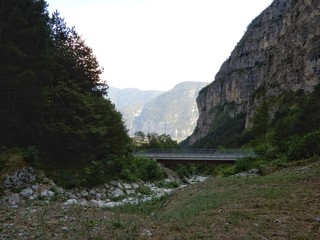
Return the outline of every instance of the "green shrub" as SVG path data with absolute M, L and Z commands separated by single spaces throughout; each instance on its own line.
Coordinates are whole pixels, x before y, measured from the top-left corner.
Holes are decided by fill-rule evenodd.
M 39 151 L 37 147 L 35 146 L 30 146 L 24 151 L 23 158 L 25 162 L 33 166 L 38 165 L 39 165 Z
M 295 137 L 291 139 L 290 145 L 288 153 L 288 159 L 291 160 L 296 160 L 304 158 L 310 158 L 316 155 L 320 155 L 320 128 L 319 130 L 309 133 L 302 137 L 296 136 Z
M 160 180 L 164 178 L 164 173 L 156 161 L 146 157 L 135 157 L 131 162 L 131 169 L 137 177 L 137 178 L 142 180 L 145 181 L 153 181 Z
M 19 148 L 11 148 L 1 147 L 0 152 L 0 182 L 2 178 L 3 177 L 11 172 L 16 170 L 25 166 L 26 164 L 23 158 L 23 150 Z
M 251 169 L 259 167 L 261 163 L 262 162 L 258 159 L 250 157 L 246 157 L 236 161 L 235 168 L 235 172 L 237 173 L 247 171 Z
M 67 189 L 70 189 L 75 187 L 84 186 L 86 185 L 86 180 L 85 180 L 83 171 L 80 169 L 45 169 L 45 173 L 47 177 L 53 180 L 57 185 Z

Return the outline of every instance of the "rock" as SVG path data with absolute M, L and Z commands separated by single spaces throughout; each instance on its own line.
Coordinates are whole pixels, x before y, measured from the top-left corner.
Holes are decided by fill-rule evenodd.
M 112 196 L 116 198 L 124 196 L 125 194 L 121 189 L 117 188 L 115 188 L 111 193 Z
M 118 182 L 116 181 L 111 181 L 110 184 L 115 187 L 117 187 Z
M 107 192 L 106 188 L 102 188 L 101 191 L 102 194 L 106 194 Z
M 46 197 L 50 198 L 54 196 L 55 194 L 55 193 L 49 190 L 45 190 L 41 192 L 40 195 L 42 197 Z
M 13 189 L 26 188 L 30 186 L 36 179 L 37 175 L 36 176 L 36 171 L 31 167 L 24 167 L 26 168 L 19 169 L 11 174 L 5 177 L 1 184 L 4 189 Z
M 127 195 L 135 195 L 136 191 L 133 189 L 131 190 L 126 190 Z
M 10 206 L 14 206 L 18 205 L 20 201 L 20 197 L 19 194 L 14 194 L 10 195 L 7 199 L 7 201 Z
M 91 189 L 89 192 L 89 194 L 94 195 L 98 192 L 94 189 Z
M 88 206 L 89 204 L 87 200 L 85 199 L 80 199 L 78 202 L 79 205 L 84 206 Z
M 133 183 L 132 186 L 134 189 L 138 189 L 139 187 L 140 186 L 136 183 Z
M 131 185 L 127 183 L 123 183 L 123 186 L 125 190 L 131 190 L 133 188 L 132 185 Z
M 275 224 L 280 225 L 281 224 L 281 220 L 279 219 L 275 219 L 274 222 Z
M 39 189 L 39 184 L 34 184 L 36 185 L 32 185 L 31 187 L 34 191 L 38 191 Z
M 27 198 L 29 197 L 33 194 L 33 190 L 31 188 L 27 188 L 23 190 L 19 193 L 24 197 Z
M 143 230 L 141 235 L 146 237 L 151 238 L 153 235 L 151 231 L 147 229 L 145 229 Z
M 100 199 L 102 200 L 106 200 L 106 194 L 104 193 L 102 193 Z
M 66 205 L 73 205 L 78 204 L 78 200 L 76 199 L 69 199 L 63 204 Z
M 80 193 L 81 197 L 87 197 L 89 193 L 86 191 L 81 191 Z
M 104 205 L 104 207 L 111 208 L 115 207 L 120 205 L 120 203 L 114 202 L 106 202 Z
M 251 177 L 260 175 L 257 173 L 259 173 L 259 169 L 252 169 L 246 172 L 245 172 L 238 173 L 234 175 L 232 176 L 241 177 Z
M 99 200 L 101 199 L 102 195 L 103 194 L 97 193 L 96 193 L 94 197 L 94 199 Z
M 192 184 L 205 181 L 205 180 L 209 178 L 206 176 L 207 177 L 201 176 L 197 176 L 195 175 L 193 176 L 189 179 L 188 180 L 189 183 Z
M 117 185 L 118 188 L 123 190 L 125 188 L 123 186 L 119 181 Z

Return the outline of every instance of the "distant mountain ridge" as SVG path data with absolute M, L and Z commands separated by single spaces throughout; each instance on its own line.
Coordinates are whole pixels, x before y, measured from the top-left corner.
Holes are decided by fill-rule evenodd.
M 135 117 L 139 115 L 144 105 L 151 100 L 162 93 L 164 91 L 148 90 L 146 91 L 135 88 L 128 88 L 122 89 L 109 86 L 108 92 L 108 96 L 115 105 L 117 110 L 121 112 L 125 121 L 127 127 L 129 131 L 130 130 Z
M 207 85 L 207 83 L 201 82 L 184 82 L 177 85 L 172 89 L 158 96 L 146 104 L 143 108 L 140 115 L 135 118 L 132 126 L 131 133 L 139 131 L 145 132 L 154 132 L 160 134 L 168 134 L 174 139 L 181 140 L 189 136 L 195 128 L 198 117 L 198 112 L 196 102 L 196 98 L 200 89 Z
M 122 113 L 127 125 L 130 135 L 132 135 L 136 132 L 141 131 L 145 133 L 149 133 L 166 134 L 170 135 L 173 139 L 180 140 L 184 139 L 192 133 L 196 125 L 198 117 L 198 112 L 196 102 L 196 98 L 201 89 L 209 83 L 203 82 L 182 82 L 167 92 L 153 91 L 144 91 L 136 89 L 117 89 L 110 86 L 109 95 L 110 100 L 114 102 L 118 110 Z

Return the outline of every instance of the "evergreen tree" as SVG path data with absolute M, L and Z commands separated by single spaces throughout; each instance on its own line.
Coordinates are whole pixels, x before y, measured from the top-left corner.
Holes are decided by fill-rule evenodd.
M 0 144 L 21 146 L 35 143 L 39 132 L 39 126 L 42 116 L 42 108 L 44 99 L 43 90 L 51 73 L 47 71 L 49 62 L 48 53 L 48 47 L 50 43 L 48 21 L 49 17 L 46 8 L 46 2 L 42 0 L 37 1 L 31 0 L 1 0 L 0 3 L 0 126 Z
M 27 147 L 31 145 L 37 145 L 40 149 L 40 154 L 53 164 L 59 162 L 64 165 L 70 163 L 78 165 L 98 159 L 104 159 L 126 154 L 130 142 L 121 115 L 110 101 L 105 99 L 107 85 L 99 78 L 102 71 L 91 49 L 73 28 L 69 28 L 56 11 L 50 19 L 47 10 L 47 3 L 43 0 L 0 0 L 0 145 Z

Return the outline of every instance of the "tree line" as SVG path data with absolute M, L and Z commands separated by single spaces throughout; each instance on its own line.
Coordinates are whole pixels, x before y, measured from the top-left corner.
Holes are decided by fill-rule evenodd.
M 0 0 L 0 146 L 26 148 L 36 145 L 42 158 L 47 164 L 56 164 L 80 166 L 93 160 L 110 158 L 114 156 L 121 156 L 127 153 L 130 141 L 121 115 L 107 97 L 108 84 L 100 79 L 100 75 L 103 71 L 91 49 L 73 27 L 69 27 L 57 11 L 49 15 L 46 0 Z

